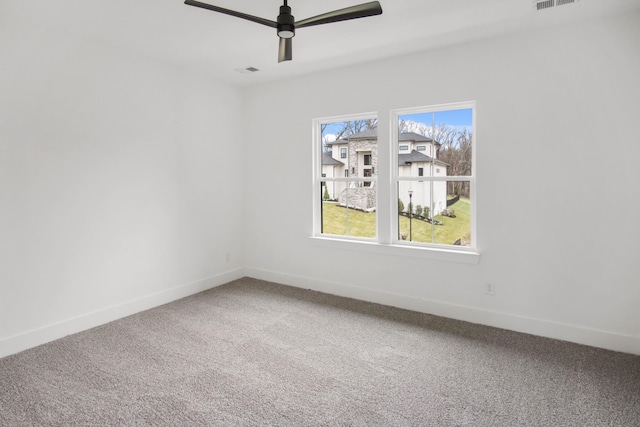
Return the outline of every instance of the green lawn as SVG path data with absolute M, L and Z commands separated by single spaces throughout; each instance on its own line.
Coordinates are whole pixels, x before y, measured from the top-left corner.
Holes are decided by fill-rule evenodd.
M 330 234 L 372 238 L 376 236 L 376 212 L 367 213 L 351 209 L 340 207 L 335 203 L 331 202 L 323 202 L 323 233 Z
M 458 202 L 449 207 L 455 211 L 456 218 L 437 216 L 435 219 L 443 223 L 443 225 L 434 225 L 414 217 L 412 221 L 411 232 L 412 241 L 446 244 L 452 244 L 457 240 L 470 235 L 470 199 L 461 198 Z M 331 202 L 323 202 L 323 232 L 327 234 L 357 236 L 375 238 L 376 212 L 366 213 L 341 207 Z M 409 218 L 400 215 L 399 221 L 401 234 L 406 234 L 409 241 Z
M 447 244 L 452 244 L 459 239 L 470 236 L 471 227 L 470 214 L 470 200 L 465 198 L 460 198 L 460 200 L 448 208 L 455 211 L 456 218 L 438 216 L 434 217 L 444 225 L 434 225 L 422 220 L 413 219 L 411 229 L 411 237 L 413 241 L 420 242 Z M 410 232 L 409 218 L 402 216 L 400 218 L 400 233 L 406 234 L 408 241 Z

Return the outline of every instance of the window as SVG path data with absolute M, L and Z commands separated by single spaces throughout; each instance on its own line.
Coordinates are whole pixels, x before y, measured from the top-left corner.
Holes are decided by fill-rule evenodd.
M 475 102 L 466 102 L 438 106 L 402 109 L 389 111 L 390 133 L 378 136 L 376 113 L 314 120 L 314 236 L 331 238 L 317 240 L 326 245 L 369 243 L 364 249 L 381 252 L 408 253 L 446 259 L 451 256 L 477 263 L 479 256 L 475 250 Z M 378 207 L 383 205 L 389 215 L 377 216 Z M 378 155 L 384 149 L 384 158 L 393 160 L 379 163 Z M 379 176 L 387 184 L 377 188 Z M 338 143 L 332 135 L 341 135 Z
M 376 163 L 377 149 L 377 118 L 373 115 L 364 115 L 314 121 L 314 131 L 316 142 L 314 149 L 318 162 L 315 166 L 320 172 L 316 176 L 319 181 L 318 189 L 330 188 L 328 195 L 314 193 L 314 203 L 319 213 L 314 227 L 317 234 L 362 239 L 374 239 L 377 235 L 377 199 L 376 176 L 372 165 Z M 339 159 L 335 158 L 333 145 L 344 144 L 339 151 Z M 340 135 L 339 143 L 336 142 L 335 135 Z
M 401 244 L 415 244 L 431 246 L 456 246 L 470 248 L 474 248 L 474 166 L 473 155 L 474 103 L 459 104 L 401 110 L 397 110 L 392 114 L 398 137 L 419 139 L 425 142 L 425 151 L 434 154 L 417 153 L 403 154 L 401 148 L 395 156 L 398 160 L 394 178 L 398 204 L 397 222 L 395 226 L 397 242 Z M 420 129 L 422 134 L 411 134 L 412 129 Z

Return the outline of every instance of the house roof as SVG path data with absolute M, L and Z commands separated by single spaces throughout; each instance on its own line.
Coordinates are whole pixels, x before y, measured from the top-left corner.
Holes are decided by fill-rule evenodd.
M 340 144 L 344 144 L 348 143 L 348 140 L 355 139 L 377 139 L 377 128 L 372 129 L 367 129 L 361 132 L 351 135 L 346 138 L 336 140 L 332 142 L 327 143 L 327 145 Z M 400 133 L 398 141 L 401 142 L 432 142 L 437 145 L 441 145 L 439 142 L 435 141 L 431 138 L 412 132 Z
M 330 146 L 336 144 L 347 144 L 348 142 L 348 140 L 344 139 L 338 139 L 333 141 L 327 142 L 326 141 L 325 145 Z
M 373 128 L 375 129 L 367 129 L 361 132 L 351 135 L 346 138 L 350 139 L 369 139 L 373 138 L 377 139 L 377 128 Z
M 448 164 L 439 160 L 433 158 L 417 151 L 413 150 L 408 154 L 398 154 L 398 166 L 404 166 L 413 163 L 429 163 L 433 162 L 436 164 L 444 166 L 448 166 Z
M 419 142 L 433 142 L 438 145 L 440 145 L 440 143 L 428 137 L 413 132 L 410 132 L 406 133 L 401 133 L 399 137 L 400 142 L 404 141 Z
M 340 165 L 344 165 L 344 163 L 340 161 L 333 158 L 331 152 L 323 152 L 322 161 L 322 165 L 330 165 L 335 166 Z

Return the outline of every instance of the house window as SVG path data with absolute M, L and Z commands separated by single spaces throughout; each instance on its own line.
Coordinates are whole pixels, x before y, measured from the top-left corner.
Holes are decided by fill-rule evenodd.
M 409 147 L 408 145 L 401 145 L 400 147 L 399 145 L 399 150 L 402 151 L 408 151 Z
M 365 178 L 368 177 L 372 177 L 372 169 L 364 169 L 363 171 L 363 175 Z M 370 187 L 371 185 L 371 181 L 365 181 L 363 184 L 364 187 Z
M 437 156 L 429 157 L 420 153 L 425 159 L 415 159 L 419 154 L 403 154 L 401 148 L 397 154 L 398 164 L 394 179 L 398 203 L 398 214 L 395 226 L 397 243 L 430 246 L 453 246 L 471 248 L 475 248 L 474 217 L 475 198 L 474 189 L 475 180 L 474 147 L 474 103 L 460 103 L 451 105 L 397 110 L 392 113 L 393 126 L 399 127 L 413 120 L 413 127 L 425 129 L 425 136 L 433 140 Z M 406 165 L 409 160 L 427 162 L 426 166 L 414 169 Z
M 377 154 L 377 141 L 374 135 L 377 127 L 377 118 L 371 114 L 314 120 L 314 153 L 318 163 L 314 167 L 319 190 L 324 182 L 332 191 L 328 198 L 314 191 L 314 199 L 315 221 L 314 225 L 315 235 L 341 236 L 353 239 L 375 239 L 377 235 L 377 206 L 378 200 L 376 180 L 370 167 L 363 169 L 357 162 L 361 162 L 365 165 L 370 165 L 375 162 L 374 158 Z M 346 140 L 346 147 L 341 147 L 340 154 L 344 169 L 344 177 L 322 177 L 320 171 L 323 156 L 322 149 L 322 141 L 331 140 L 332 135 L 340 135 L 341 142 Z
M 421 146 L 417 146 L 417 151 L 426 151 L 426 146 L 422 145 Z

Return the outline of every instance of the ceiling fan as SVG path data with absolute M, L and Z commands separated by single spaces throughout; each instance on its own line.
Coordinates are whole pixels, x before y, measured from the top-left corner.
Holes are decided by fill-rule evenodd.
M 291 12 L 291 8 L 287 5 L 287 0 L 284 0 L 284 4 L 280 8 L 280 13 L 275 21 L 265 19 L 232 10 L 219 7 L 193 0 L 185 0 L 185 4 L 226 14 L 244 19 L 275 28 L 280 39 L 278 59 L 278 62 L 289 61 L 292 59 L 292 38 L 294 37 L 296 28 L 300 28 L 366 17 L 382 14 L 382 9 L 379 1 L 374 1 L 333 11 L 302 20 L 296 22 Z

